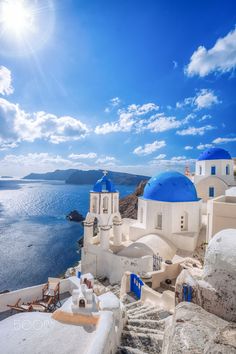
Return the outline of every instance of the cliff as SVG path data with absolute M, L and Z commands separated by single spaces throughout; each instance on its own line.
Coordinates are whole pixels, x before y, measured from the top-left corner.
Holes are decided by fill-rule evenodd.
M 24 177 L 24 179 L 52 180 L 60 180 L 65 181 L 66 184 L 76 184 L 80 185 L 87 184 L 94 184 L 97 180 L 101 178 L 103 174 L 103 170 L 86 170 L 88 171 L 73 169 L 66 170 L 55 170 L 54 172 L 40 173 L 32 173 Z M 111 178 L 115 185 L 138 185 L 141 181 L 145 179 L 149 179 L 150 177 L 137 175 L 126 173 L 109 171 L 108 178 Z
M 120 211 L 122 218 L 128 218 L 137 219 L 138 201 L 138 197 L 142 195 L 143 195 L 144 188 L 147 182 L 147 180 L 142 180 L 137 187 L 133 194 L 131 194 L 121 199 L 119 205 Z
M 72 174 L 66 181 L 67 184 L 94 184 L 97 180 L 101 178 L 103 174 L 103 170 L 90 170 L 86 171 L 80 170 L 78 170 Z M 123 185 L 121 184 L 130 185 L 135 185 L 139 184 L 142 180 L 147 179 L 150 177 L 137 175 L 127 173 L 108 171 L 108 177 L 112 180 L 115 185 Z
M 63 181 L 70 177 L 75 171 L 78 171 L 75 169 L 70 169 L 66 170 L 56 170 L 52 172 L 42 173 L 32 173 L 22 178 L 25 179 L 29 179 L 48 180 L 61 180 Z

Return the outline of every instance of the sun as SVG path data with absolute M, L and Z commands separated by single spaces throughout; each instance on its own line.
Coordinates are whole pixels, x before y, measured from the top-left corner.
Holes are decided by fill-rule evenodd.
M 13 34 L 18 37 L 25 36 L 31 31 L 33 30 L 34 20 L 34 15 L 32 9 L 26 5 L 26 3 L 22 0 L 6 0 L 2 2 L 1 11 L 1 22 L 3 31 L 9 34 Z
M 7 56 L 23 56 L 34 55 L 36 51 L 44 47 L 46 44 L 52 37 L 55 21 L 55 15 L 54 0 L 0 0 L 0 54 Z

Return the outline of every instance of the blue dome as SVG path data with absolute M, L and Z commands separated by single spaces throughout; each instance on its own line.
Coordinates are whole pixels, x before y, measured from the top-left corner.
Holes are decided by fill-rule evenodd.
M 161 201 L 166 202 L 189 202 L 198 201 L 197 193 L 194 185 L 189 178 L 182 174 L 178 172 L 172 171 L 164 172 L 158 175 L 151 178 L 147 183 L 144 190 L 143 198 L 151 200 Z
M 103 177 L 96 182 L 93 188 L 93 191 L 96 192 L 117 192 L 117 191 L 114 184 L 113 183 L 110 179 L 109 180 L 105 174 Z
M 202 152 L 198 159 L 198 161 L 205 160 L 216 160 L 220 159 L 221 160 L 225 160 L 232 159 L 228 151 L 225 150 L 221 148 L 209 148 L 209 149 Z

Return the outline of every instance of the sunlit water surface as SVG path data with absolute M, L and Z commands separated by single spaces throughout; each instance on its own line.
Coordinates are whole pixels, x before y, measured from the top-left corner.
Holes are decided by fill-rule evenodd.
M 79 223 L 67 221 L 65 217 L 70 211 L 76 209 L 85 216 L 88 210 L 90 185 L 76 186 L 78 185 L 67 185 L 62 182 L 53 181 L 48 182 L 30 181 L 0 180 L 0 291 L 7 290 L 12 290 L 45 282 L 49 276 L 57 276 L 65 272 L 67 268 L 74 265 L 80 258 L 80 254 L 77 241 L 82 237 L 83 231 L 83 226 Z M 122 197 L 133 192 L 134 186 L 119 186 L 120 197 Z

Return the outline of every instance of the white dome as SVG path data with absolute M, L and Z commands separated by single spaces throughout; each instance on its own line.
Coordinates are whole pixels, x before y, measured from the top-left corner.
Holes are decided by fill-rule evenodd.
M 133 258 L 137 258 L 142 257 L 148 255 L 159 255 L 166 260 L 167 259 L 171 260 L 174 256 L 177 250 L 175 246 L 169 241 L 164 239 L 158 235 L 156 234 L 149 234 L 147 235 L 142 237 L 118 253 L 119 256 L 123 256 Z
M 225 297 L 225 300 L 230 302 L 232 300 L 234 301 L 236 294 L 235 295 L 236 283 L 236 229 L 226 229 L 217 233 L 211 240 L 207 249 L 205 257 L 203 276 L 205 281 L 215 288 L 218 293 Z

